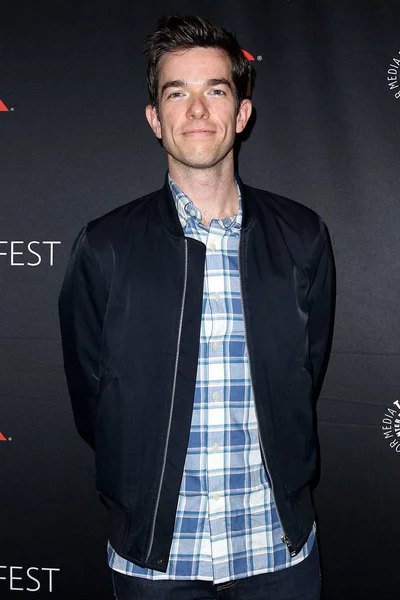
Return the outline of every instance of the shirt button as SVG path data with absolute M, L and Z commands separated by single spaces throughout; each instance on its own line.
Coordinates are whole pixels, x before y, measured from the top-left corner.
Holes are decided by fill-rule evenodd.
M 214 494 L 213 496 L 213 500 L 217 502 L 220 500 L 221 496 L 218 494 Z
M 216 443 L 214 443 L 212 447 L 212 450 L 215 452 L 217 452 L 219 449 L 220 448 L 218 444 Z
M 220 295 L 218 293 L 214 293 L 212 296 L 213 299 L 217 301 L 220 299 Z
M 217 250 L 216 249 L 216 244 L 213 242 L 209 244 L 209 249 L 213 251 Z
M 220 344 L 220 342 L 214 341 L 212 344 L 212 348 L 213 350 L 217 350 L 219 348 Z
M 191 209 L 189 212 L 191 216 L 195 216 L 196 214 L 195 210 Z
M 212 396 L 213 400 L 218 400 L 220 396 L 220 394 L 216 391 L 214 392 L 213 392 Z

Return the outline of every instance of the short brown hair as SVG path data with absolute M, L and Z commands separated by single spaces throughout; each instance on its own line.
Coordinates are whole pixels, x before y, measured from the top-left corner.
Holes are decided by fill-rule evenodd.
M 146 38 L 145 51 L 148 57 L 147 80 L 150 102 L 157 110 L 159 106 L 158 91 L 159 65 L 162 56 L 166 53 L 197 47 L 220 49 L 227 54 L 231 62 L 231 74 L 235 89 L 236 102 L 238 109 L 242 100 L 247 97 L 250 81 L 250 90 L 253 80 L 253 71 L 250 63 L 244 55 L 234 35 L 230 32 L 196 15 L 169 15 L 161 18 L 158 23 L 157 30 Z

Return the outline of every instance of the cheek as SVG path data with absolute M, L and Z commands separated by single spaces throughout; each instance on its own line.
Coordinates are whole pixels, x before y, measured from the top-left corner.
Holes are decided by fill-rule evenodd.
M 164 112 L 161 118 L 161 127 L 163 132 L 166 133 L 174 132 L 179 124 L 179 116 L 175 110 L 169 110 Z
M 229 128 L 237 126 L 236 125 L 236 112 L 232 112 L 232 108 L 229 104 L 229 106 L 219 106 L 217 112 L 216 111 L 217 118 Z

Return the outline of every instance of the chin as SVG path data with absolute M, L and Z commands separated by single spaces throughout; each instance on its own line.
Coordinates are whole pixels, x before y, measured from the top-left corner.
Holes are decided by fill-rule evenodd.
M 192 168 L 205 169 L 210 168 L 214 166 L 218 163 L 220 159 L 214 160 L 207 158 L 202 159 L 196 158 L 191 159 L 190 157 L 185 157 L 184 159 L 180 161 L 181 163 L 186 165 L 187 166 Z
M 223 160 L 228 153 L 221 154 L 221 153 L 216 154 L 211 152 L 207 153 L 191 153 L 187 152 L 185 153 L 170 153 L 173 158 L 178 162 L 186 166 L 191 168 L 204 169 L 208 169 L 213 167 Z

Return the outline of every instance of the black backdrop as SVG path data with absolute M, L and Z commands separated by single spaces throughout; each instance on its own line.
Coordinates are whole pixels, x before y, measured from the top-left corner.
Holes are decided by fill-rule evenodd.
M 107 517 L 94 492 L 93 456 L 75 432 L 63 374 L 56 303 L 72 239 L 86 221 L 162 185 L 166 164 L 164 155 L 144 119 L 146 96 L 143 41 L 162 13 L 199 13 L 236 32 L 242 46 L 256 58 L 257 82 L 253 96 L 257 117 L 249 139 L 242 144 L 239 159 L 241 176 L 246 182 L 293 198 L 317 210 L 329 226 L 336 256 L 338 282 L 337 313 L 332 356 L 319 404 L 322 474 L 316 497 L 326 600 L 399 598 L 398 558 L 400 481 L 398 477 L 400 462 L 399 302 L 400 283 L 399 230 L 400 3 L 394 1 L 282 0 L 202 1 L 104 2 L 41 0 L 26 2 L 8 0 L 0 5 L 0 273 L 1 309 L 0 332 L 0 599 L 21 596 L 106 599 L 112 597 L 105 553 Z

